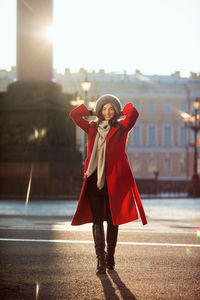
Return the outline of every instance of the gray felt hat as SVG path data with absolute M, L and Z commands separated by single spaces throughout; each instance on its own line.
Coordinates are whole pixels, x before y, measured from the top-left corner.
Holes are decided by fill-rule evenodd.
M 105 94 L 98 98 L 96 102 L 95 109 L 97 116 L 101 111 L 102 109 L 105 104 L 110 103 L 112 104 L 114 108 L 116 113 L 116 117 L 119 118 L 121 113 L 122 107 L 120 101 L 116 96 L 109 94 Z

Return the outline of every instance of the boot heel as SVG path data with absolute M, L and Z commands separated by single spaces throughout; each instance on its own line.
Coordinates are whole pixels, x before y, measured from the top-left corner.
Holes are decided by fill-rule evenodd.
M 115 268 L 115 264 L 114 255 L 108 255 L 107 253 L 106 258 L 106 268 L 110 270 L 114 270 Z
M 98 255 L 97 258 L 97 265 L 96 272 L 97 276 L 99 274 L 105 274 L 106 272 L 106 263 L 105 254 L 101 255 Z

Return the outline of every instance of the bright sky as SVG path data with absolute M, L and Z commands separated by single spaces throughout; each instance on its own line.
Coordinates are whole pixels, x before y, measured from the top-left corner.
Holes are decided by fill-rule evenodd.
M 54 67 L 61 71 L 68 67 L 73 71 L 78 71 L 80 67 L 90 70 L 98 70 L 102 68 L 107 72 L 113 71 L 118 72 L 125 70 L 129 73 L 134 73 L 135 69 L 139 69 L 145 74 L 170 74 L 178 70 L 181 71 L 181 76 L 188 76 L 190 72 L 200 72 L 200 0 L 54 0 Z M 0 56 L 0 68 L 9 68 L 16 63 L 16 0 L 0 0 L 0 35 L 1 39 Z

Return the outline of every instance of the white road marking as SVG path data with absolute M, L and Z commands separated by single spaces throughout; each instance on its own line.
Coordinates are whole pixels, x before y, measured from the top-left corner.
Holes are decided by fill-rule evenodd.
M 66 244 L 70 243 L 81 244 L 91 244 L 95 243 L 93 241 L 81 240 L 54 240 L 36 239 L 20 239 L 4 238 L 0 238 L 0 241 L 9 242 L 24 242 L 49 243 L 62 243 Z M 136 242 L 118 242 L 119 245 L 126 245 L 149 246 L 158 246 L 177 247 L 200 247 L 200 244 L 182 244 L 164 243 L 154 243 Z
M 26 227 L 22 226 L 5 227 L 0 225 L 0 230 L 9 230 L 22 231 L 20 230 L 27 231 L 53 231 L 58 231 L 77 232 L 91 232 L 91 228 L 72 228 L 62 225 L 59 226 L 55 224 L 51 225 L 49 226 L 51 227 L 45 228 L 41 226 L 29 226 L 27 225 Z M 119 229 L 119 232 L 128 233 L 141 233 L 160 234 L 187 234 L 196 235 L 196 231 L 192 228 L 191 231 L 179 231 L 184 229 L 179 228 L 181 229 L 178 230 L 176 229 L 171 230 L 164 228 L 163 230 L 157 228 L 152 230 L 134 229 L 128 228 L 130 229 Z

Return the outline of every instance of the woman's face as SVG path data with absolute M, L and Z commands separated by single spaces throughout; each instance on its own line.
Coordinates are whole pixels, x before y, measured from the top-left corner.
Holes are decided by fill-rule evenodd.
M 113 107 L 110 103 L 108 103 L 104 105 L 102 109 L 102 115 L 104 118 L 104 119 L 108 121 L 114 117 L 115 113 L 115 111 Z

